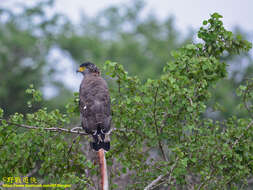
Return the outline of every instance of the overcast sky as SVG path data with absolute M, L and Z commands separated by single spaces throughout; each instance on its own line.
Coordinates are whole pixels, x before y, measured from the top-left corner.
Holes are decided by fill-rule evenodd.
M 253 33 L 253 0 L 185 0 L 144 0 L 145 4 L 146 2 L 145 12 L 152 12 L 162 19 L 167 17 L 169 15 L 174 15 L 176 19 L 176 23 L 180 30 L 185 30 L 190 27 L 198 29 L 202 23 L 203 20 L 208 18 L 211 13 L 217 12 L 224 16 L 223 20 L 225 25 L 231 30 L 232 26 L 238 25 L 245 30 L 249 32 Z M 55 0 L 55 10 L 66 14 L 75 21 L 78 21 L 79 16 L 81 11 L 82 12 L 90 16 L 95 16 L 98 11 L 103 9 L 112 5 L 129 4 L 135 0 L 66 0 Z M 0 0 L 1 3 L 0 6 L 7 5 L 14 7 L 17 2 L 27 3 L 31 3 L 36 0 Z
M 186 29 L 189 27 L 197 28 L 201 25 L 203 20 L 208 18 L 211 13 L 217 12 L 224 16 L 223 20 L 225 25 L 230 28 L 235 25 L 239 25 L 240 26 L 249 32 L 253 32 L 253 0 L 190 0 L 145 0 L 146 4 L 145 12 L 151 12 L 155 13 L 158 17 L 162 19 L 166 17 L 171 14 L 175 16 L 177 25 L 181 29 Z M 134 0 L 91 0 L 93 1 L 75 0 L 68 1 L 60 0 L 56 0 L 56 9 L 60 11 L 65 13 L 75 20 L 78 20 L 79 14 L 82 10 L 86 14 L 93 16 L 100 10 L 111 5 L 120 4 L 125 4 L 130 3 Z

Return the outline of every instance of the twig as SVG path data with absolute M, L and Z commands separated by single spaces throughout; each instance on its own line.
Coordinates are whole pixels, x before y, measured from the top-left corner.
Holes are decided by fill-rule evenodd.
M 178 162 L 179 158 L 177 157 L 174 164 L 172 166 L 170 170 L 167 174 L 158 176 L 156 179 L 152 181 L 149 185 L 144 188 L 144 190 L 149 190 L 151 189 L 162 180 L 163 180 L 163 178 L 167 177 L 168 175 L 168 178 L 169 176 L 168 181 L 164 182 L 163 181 L 160 185 L 163 183 L 169 183 L 171 182 L 172 174 Z
M 186 98 L 190 101 L 190 105 L 193 106 L 193 102 L 191 98 L 189 97 Z
M 25 177 L 30 177 L 34 175 L 39 169 L 37 165 L 36 167 L 29 172 Z
M 81 127 L 75 127 L 70 130 L 72 131 L 76 131 L 77 130 L 78 131 L 84 129 Z
M 169 173 L 169 177 L 168 181 L 170 182 L 172 177 L 172 173 L 174 170 L 178 162 L 179 158 L 180 157 L 177 157 L 174 164 L 171 168 Z
M 63 132 L 75 134 L 84 135 L 89 135 L 85 132 L 81 132 L 78 130 L 79 131 L 72 130 L 78 128 L 76 127 L 72 129 L 59 128 L 55 127 L 49 128 L 42 128 L 34 126 L 29 126 L 29 125 L 14 123 L 9 121 L 3 120 L 5 119 L 0 119 L 0 121 L 4 121 L 9 124 L 12 125 L 14 125 L 18 127 L 29 129 L 42 129 L 47 131 L 58 132 Z
M 70 154 L 74 143 L 75 143 L 78 137 L 80 137 L 80 134 L 73 139 L 75 140 L 73 140 L 68 152 L 68 156 Z
M 167 161 L 168 161 L 166 157 L 165 151 L 164 150 L 160 139 L 159 138 L 160 133 L 159 135 L 159 133 L 157 121 L 156 114 L 156 109 L 157 99 L 158 89 L 159 89 L 157 86 L 154 98 L 154 106 L 153 115 L 156 131 L 156 133 L 158 137 L 158 144 L 162 154 L 164 160 Z
M 234 148 L 234 146 L 238 144 L 239 140 L 241 140 L 241 139 L 244 135 L 244 133 L 242 133 L 232 145 L 232 148 Z M 252 128 L 253 123 L 253 119 L 247 126 L 245 129 L 245 131 L 248 131 L 251 126 Z
M 242 190 L 244 188 L 245 184 L 243 183 L 239 190 Z
M 147 186 L 143 189 L 145 190 L 149 190 L 150 189 L 162 180 L 162 178 L 166 175 L 161 175 L 159 176 L 154 180 Z

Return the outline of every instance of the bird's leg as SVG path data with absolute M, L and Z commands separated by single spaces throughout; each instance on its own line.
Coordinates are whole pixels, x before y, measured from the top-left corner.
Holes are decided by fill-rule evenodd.
M 104 141 L 105 142 L 110 142 L 110 138 L 109 134 L 105 134 Z
M 92 134 L 93 139 L 95 143 L 100 142 L 98 141 L 98 137 L 97 133 L 93 133 L 95 134 Z
M 96 136 L 97 134 L 97 129 L 93 134 L 93 136 Z
M 99 134 L 98 137 L 99 142 L 102 142 L 103 140 Z

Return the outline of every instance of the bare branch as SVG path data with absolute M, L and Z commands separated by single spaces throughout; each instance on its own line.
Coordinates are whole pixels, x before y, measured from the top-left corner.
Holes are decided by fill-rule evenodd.
M 153 189 L 154 185 L 155 186 L 161 181 L 165 178 L 168 177 L 168 178 L 169 179 L 164 182 L 160 183 L 160 185 L 164 183 L 168 183 L 169 184 L 171 183 L 172 175 L 173 172 L 178 162 L 179 158 L 177 157 L 174 164 L 172 166 L 169 172 L 164 175 L 161 175 L 159 176 L 154 180 L 147 186 L 143 189 L 145 190 L 149 190 Z
M 25 177 L 29 177 L 33 176 L 37 171 L 38 173 L 39 167 L 38 166 L 34 166 L 36 167 L 32 169 Z
M 101 190 L 109 190 L 108 180 L 107 169 L 106 161 L 105 156 L 105 151 L 102 149 L 101 148 L 98 152 L 99 164 L 100 168 L 101 180 Z
M 58 132 L 62 132 L 75 134 L 84 135 L 89 135 L 85 132 L 81 132 L 78 130 L 76 131 L 77 128 L 80 129 L 80 127 L 75 127 L 72 129 L 68 129 L 55 127 L 49 128 L 40 128 L 36 126 L 31 126 L 23 124 L 20 124 L 4 120 L 5 119 L 0 119 L 0 121 L 4 121 L 9 124 L 12 125 L 14 125 L 18 127 L 29 129 L 42 129 L 47 131 Z
M 72 143 L 68 151 L 68 154 L 70 154 L 72 150 L 73 145 L 75 144 L 77 139 L 80 135 L 79 133 L 78 137 L 77 135 L 72 142 Z
M 156 111 L 157 97 L 159 88 L 157 86 L 155 93 L 154 100 L 154 104 L 153 117 L 155 125 L 157 137 L 158 136 L 160 135 L 158 128 L 157 120 L 156 115 Z M 158 139 L 158 144 L 162 154 L 164 160 L 167 161 L 168 161 L 164 150 L 162 144 L 162 143 L 160 139 Z
M 193 102 L 191 98 L 189 97 L 187 97 L 190 102 L 190 105 L 193 106 Z
M 71 131 L 75 131 L 78 130 L 76 131 L 83 130 L 83 128 L 78 126 L 79 127 L 75 127 L 71 129 Z
M 172 177 L 172 173 L 174 170 L 178 162 L 179 158 L 180 157 L 177 157 L 174 164 L 171 168 L 169 172 L 169 179 L 168 180 L 170 184 L 170 182 Z
M 149 190 L 150 189 L 162 180 L 165 175 L 161 175 L 159 176 L 154 180 L 147 186 L 143 189 L 145 190 Z

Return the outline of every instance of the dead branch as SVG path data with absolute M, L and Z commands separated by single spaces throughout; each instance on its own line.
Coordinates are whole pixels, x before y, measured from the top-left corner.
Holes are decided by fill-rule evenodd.
M 102 149 L 101 148 L 98 152 L 99 164 L 100 168 L 101 180 L 101 190 L 109 190 L 108 181 L 107 169 L 105 155 L 105 151 Z
M 82 132 L 78 130 L 82 128 L 80 127 L 75 127 L 72 129 L 68 129 L 55 127 L 47 128 L 42 128 L 35 126 L 31 126 L 23 124 L 20 124 L 4 120 L 5 119 L 0 119 L 0 121 L 4 121 L 9 124 L 12 125 L 14 125 L 18 127 L 29 129 L 42 129 L 46 131 L 58 132 L 62 132 L 74 134 L 83 135 L 89 135 L 85 132 Z
M 158 183 L 164 178 L 164 175 L 161 175 L 159 176 L 154 180 L 147 186 L 143 189 L 145 190 L 149 190 L 150 189 Z
M 169 172 L 164 175 L 161 175 L 159 176 L 143 189 L 145 190 L 149 190 L 153 189 L 153 187 L 157 185 L 159 182 L 160 184 L 160 185 L 164 183 L 169 183 L 167 184 L 171 183 L 172 178 L 172 174 L 178 162 L 179 158 L 177 157 L 174 164 L 172 166 Z M 167 178 L 168 176 L 168 180 L 167 180 L 164 182 L 160 183 L 164 178 Z

